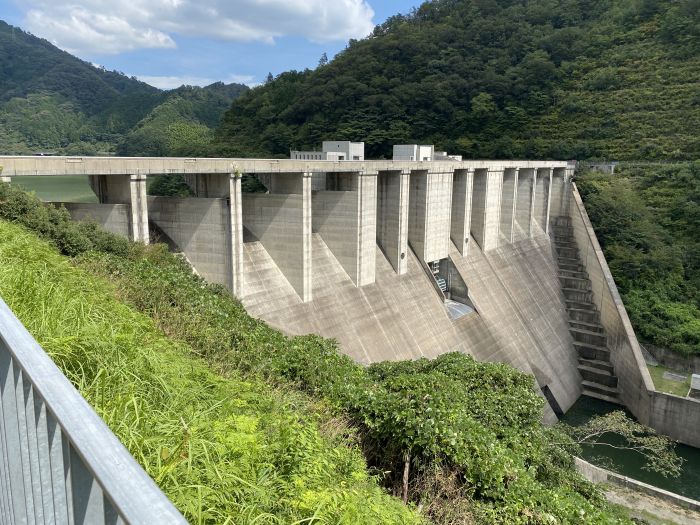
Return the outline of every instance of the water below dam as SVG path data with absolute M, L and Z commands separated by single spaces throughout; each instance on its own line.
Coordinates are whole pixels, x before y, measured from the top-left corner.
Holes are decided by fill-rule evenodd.
M 592 463 L 629 477 L 646 483 L 700 501 L 700 449 L 679 444 L 675 448 L 677 454 L 684 459 L 682 474 L 677 478 L 665 478 L 659 474 L 642 469 L 643 460 L 640 454 L 624 450 L 620 450 L 605 446 L 586 446 L 583 450 L 583 458 Z M 566 423 L 573 426 L 582 425 L 595 415 L 602 415 L 615 410 L 620 410 L 619 406 L 585 396 L 581 396 L 561 420 Z

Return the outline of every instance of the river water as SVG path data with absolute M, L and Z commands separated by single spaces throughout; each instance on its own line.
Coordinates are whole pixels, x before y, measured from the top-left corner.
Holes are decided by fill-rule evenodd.
M 700 449 L 678 444 L 675 452 L 685 460 L 682 473 L 678 478 L 665 478 L 658 474 L 641 469 L 644 461 L 639 453 L 619 450 L 604 446 L 590 446 L 584 447 L 582 457 L 590 462 L 629 477 L 690 498 L 700 501 Z M 583 424 L 593 416 L 602 415 L 614 410 L 620 410 L 619 406 L 585 396 L 581 396 L 566 414 L 562 421 L 574 426 Z

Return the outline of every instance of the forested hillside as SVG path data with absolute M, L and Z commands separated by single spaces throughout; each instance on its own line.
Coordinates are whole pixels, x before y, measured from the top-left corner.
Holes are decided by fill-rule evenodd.
M 233 100 L 248 89 L 244 85 L 216 83 L 204 88 L 184 86 L 170 92 L 165 100 L 157 106 L 127 134 L 117 147 L 117 154 L 127 156 L 185 156 L 203 154 L 213 138 L 213 130 L 217 127 L 222 116 Z
M 163 91 L 118 72 L 102 69 L 62 51 L 46 41 L 0 21 L 0 154 L 29 154 L 40 152 L 75 154 L 114 153 L 118 145 L 124 142 L 120 149 L 141 155 L 172 153 L 162 145 L 179 150 L 194 132 L 197 137 L 216 127 L 223 112 L 235 97 L 247 89 L 245 85 L 216 83 L 206 88 L 183 87 L 172 91 Z M 138 134 L 144 127 L 155 135 L 150 143 L 144 145 Z
M 642 165 L 619 167 L 614 175 L 593 172 L 585 174 L 578 182 L 586 207 L 637 334 L 643 342 L 675 351 L 684 355 L 700 355 L 700 225 L 700 162 L 664 166 Z
M 214 153 L 238 156 L 287 155 L 290 148 L 314 148 L 325 138 L 364 140 L 368 157 L 390 156 L 392 143 L 423 142 L 469 157 L 505 158 L 661 158 L 688 159 L 700 156 L 700 6 L 698 0 L 531 0 L 433 0 L 406 16 L 396 15 L 377 28 L 369 38 L 353 42 L 331 62 L 314 70 L 286 72 L 237 100 L 223 121 Z

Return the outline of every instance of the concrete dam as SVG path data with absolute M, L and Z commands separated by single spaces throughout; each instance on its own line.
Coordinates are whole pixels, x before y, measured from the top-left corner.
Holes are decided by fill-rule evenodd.
M 110 230 L 147 244 L 153 232 L 184 254 L 197 272 L 209 281 L 222 284 L 241 300 L 249 313 L 290 335 L 314 333 L 337 340 L 342 351 L 361 363 L 436 356 L 453 350 L 467 353 L 479 360 L 504 362 L 534 376 L 546 401 L 544 419 L 553 423 L 583 394 L 624 405 L 643 423 L 686 444 L 700 447 L 700 401 L 655 391 L 635 335 L 573 181 L 573 164 L 553 161 L 317 161 L 246 159 L 73 157 L 0 157 L 3 179 L 43 175 L 87 175 L 98 204 L 63 203 L 76 220 L 90 217 Z M 146 182 L 148 175 L 183 175 L 195 196 L 183 198 L 147 196 Z M 268 191 L 248 194 L 240 189 L 243 175 L 255 176 Z

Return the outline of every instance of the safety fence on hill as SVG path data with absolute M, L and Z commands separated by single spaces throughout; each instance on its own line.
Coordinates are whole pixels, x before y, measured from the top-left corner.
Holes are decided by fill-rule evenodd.
M 0 523 L 55 523 L 75 525 L 88 524 L 186 524 L 184 518 L 33 338 L 4 302 L 0 298 Z

